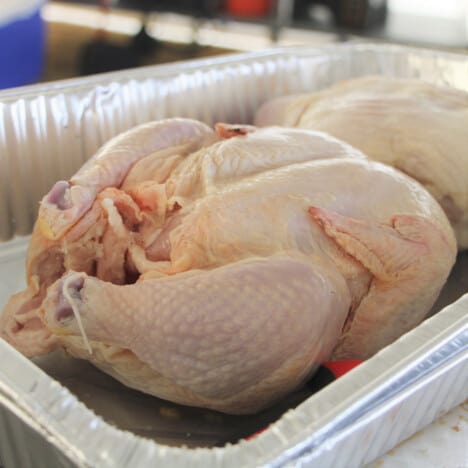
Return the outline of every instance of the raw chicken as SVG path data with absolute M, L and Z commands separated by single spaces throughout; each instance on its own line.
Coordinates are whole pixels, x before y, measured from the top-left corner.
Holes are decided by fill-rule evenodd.
M 383 164 L 372 162 L 352 147 L 324 133 L 309 130 L 218 125 L 215 132 L 199 122 L 186 119 L 169 119 L 136 129 L 111 142 L 69 182 L 59 182 L 43 200 L 28 254 L 28 290 L 12 297 L 0 320 L 1 335 L 29 357 L 62 346 L 75 357 L 87 359 L 125 384 L 151 394 L 180 403 L 240 414 L 260 411 L 302 384 L 325 359 L 367 358 L 421 321 L 435 300 L 456 258 L 455 238 L 444 213 L 429 193 L 413 180 Z M 153 132 L 166 134 L 164 143 L 123 151 L 127 141 Z
M 458 90 L 429 84 L 423 81 L 372 76 L 341 82 L 320 92 L 282 97 L 268 102 L 259 109 L 256 119 L 256 125 L 283 125 L 324 131 L 355 146 L 372 159 L 391 165 L 422 183 L 444 209 L 455 231 L 459 249 L 468 248 L 468 93 Z

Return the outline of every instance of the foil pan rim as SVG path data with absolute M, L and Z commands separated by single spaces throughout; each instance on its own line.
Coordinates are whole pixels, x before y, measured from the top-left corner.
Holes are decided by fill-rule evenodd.
M 430 379 L 457 364 L 464 363 L 468 378 L 468 317 L 465 313 L 468 309 L 468 293 L 389 346 L 351 372 L 341 378 L 334 387 L 330 386 L 302 403 L 297 409 L 311 407 L 321 400 L 327 401 L 329 395 L 338 393 L 338 384 L 343 387 L 353 387 L 349 383 L 356 380 L 357 373 L 367 371 L 369 381 L 340 406 L 336 406 L 326 416 L 327 421 L 309 425 L 305 432 L 311 433 L 302 438 L 297 444 L 278 456 L 269 466 L 280 466 L 285 462 L 300 458 L 302 454 L 317 448 L 320 444 L 358 424 L 367 417 L 390 406 L 396 401 L 403 398 L 422 383 L 427 384 Z M 336 426 L 343 420 L 341 429 L 337 431 Z M 438 329 L 438 334 L 427 340 Z M 387 366 L 386 372 L 381 371 Z M 346 419 L 350 420 L 347 424 Z
M 208 449 L 203 448 L 189 449 L 163 446 L 109 425 L 87 408 L 62 385 L 54 381 L 50 377 L 2 340 L 0 344 L 0 354 L 3 362 L 17 361 L 13 372 L 17 373 L 19 362 L 28 369 L 32 378 L 22 388 L 7 375 L 3 366 L 0 370 L 0 394 L 9 399 L 22 419 L 55 443 L 73 462 L 96 466 L 125 466 L 129 460 L 147 459 L 149 454 L 153 457 L 161 457 L 171 466 L 183 466 L 189 461 L 192 466 L 234 466 L 240 459 L 244 459 L 243 467 L 261 464 L 267 466 L 280 466 L 297 459 L 316 448 L 331 436 L 335 436 L 379 408 L 391 404 L 393 399 L 402 397 L 408 387 L 418 385 L 434 372 L 442 372 L 445 367 L 460 359 L 464 361 L 467 372 L 468 340 L 468 293 L 455 302 L 343 377 L 307 400 L 295 409 L 289 411 L 266 431 L 255 439 L 220 448 Z M 367 384 L 340 405 L 336 405 L 337 396 L 345 388 L 352 386 L 364 377 Z M 414 377 L 402 387 L 401 379 L 412 372 Z M 110 451 L 111 447 L 115 447 L 117 439 L 121 441 L 121 450 Z M 391 379 L 382 374 L 382 368 L 392 375 Z M 90 430 L 88 434 L 77 435 L 85 428 Z M 423 373 L 419 367 L 424 361 L 426 366 Z M 89 446 L 93 434 L 96 440 Z M 408 355 L 408 349 L 412 349 L 413 356 Z M 362 394 L 373 388 L 367 396 Z M 439 352 L 439 357 L 430 358 Z M 221 463 L 220 454 L 225 458 Z
M 364 41 L 349 41 L 351 42 L 325 44 L 319 47 L 297 46 L 288 46 L 274 47 L 252 53 L 246 52 L 229 54 L 213 58 L 192 59 L 165 64 L 149 65 L 126 70 L 101 73 L 84 77 L 64 79 L 45 83 L 41 83 L 0 90 L 0 103 L 30 97 L 35 97 L 39 94 L 46 96 L 71 89 L 76 90 L 91 89 L 101 84 L 118 83 L 130 80 L 139 80 L 147 78 L 169 77 L 200 70 L 200 71 L 226 65 L 236 65 L 261 59 L 272 58 L 300 58 L 304 56 L 309 57 L 315 53 L 318 57 L 325 56 L 329 59 L 334 53 L 341 54 L 345 51 L 368 52 L 403 53 L 408 54 L 415 53 L 421 56 L 434 56 L 434 50 L 429 48 L 409 46 L 394 44 L 382 44 Z M 437 57 L 456 60 L 464 59 L 463 54 L 449 51 L 437 51 Z

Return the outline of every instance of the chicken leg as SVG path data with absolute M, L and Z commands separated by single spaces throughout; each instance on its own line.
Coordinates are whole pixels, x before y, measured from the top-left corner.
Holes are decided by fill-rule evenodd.
M 145 280 L 126 286 L 113 285 L 80 273 L 71 272 L 50 288 L 40 313 L 48 328 L 56 335 L 82 335 L 84 340 L 97 341 L 131 350 L 137 358 L 174 385 L 178 390 L 170 398 L 185 404 L 206 406 L 226 412 L 239 413 L 257 411 L 296 387 L 329 355 L 340 335 L 350 305 L 350 294 L 342 275 L 320 262 L 315 263 L 302 256 L 289 254 L 247 260 L 209 271 L 200 270 L 165 278 Z M 147 380 L 132 384 L 147 392 L 158 395 L 158 388 L 147 388 Z

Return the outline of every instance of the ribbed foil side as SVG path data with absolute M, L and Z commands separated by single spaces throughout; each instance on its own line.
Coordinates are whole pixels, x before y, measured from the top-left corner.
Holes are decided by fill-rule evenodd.
M 2 363 L 15 363 L 4 365 L 0 371 L 0 395 L 7 399 L 18 418 L 59 449 L 61 455 L 73 460 L 79 466 L 106 467 L 146 466 L 157 463 L 163 466 L 179 467 L 298 466 L 342 467 L 360 466 L 376 457 L 468 397 L 468 294 L 378 354 L 286 414 L 266 431 L 254 439 L 223 448 L 203 449 L 175 448 L 157 444 L 112 427 L 96 416 L 64 388 L 3 342 L 0 342 L 0 358 Z
M 69 178 L 102 144 L 113 136 L 140 123 L 170 116 L 187 116 L 212 123 L 216 121 L 247 121 L 266 94 L 288 92 L 282 77 L 289 72 L 295 76 L 298 63 L 294 58 L 276 57 L 253 64 L 222 64 L 209 70 L 195 69 L 182 73 L 176 68 L 177 74 L 169 68 L 162 72 L 156 69 L 153 77 L 150 69 L 140 73 L 140 77 L 123 76 L 117 79 L 111 76 L 94 86 L 82 86 L 64 85 L 41 94 L 40 89 L 30 89 L 29 94 L 9 99 L 0 93 L 0 172 L 1 176 L 0 203 L 0 239 L 7 239 L 16 234 L 23 235 L 30 232 L 37 213 L 38 202 L 56 180 Z
M 0 393 L 0 427 L 2 428 L 0 440 L 0 466 L 7 468 L 9 467 L 60 468 L 65 468 L 76 467 L 85 464 L 84 460 L 80 464 L 76 455 L 71 456 L 75 461 L 67 457 L 61 449 L 57 447 L 53 438 L 47 438 L 44 433 L 36 428 L 33 420 L 27 417 L 27 422 L 23 421 L 21 413 L 16 405 L 12 402 L 8 400 Z
M 338 80 L 360 75 L 375 73 L 398 76 L 413 76 L 467 90 L 468 63 L 462 56 L 394 47 L 381 47 L 363 44 L 351 46 L 332 46 L 321 49 L 294 49 L 198 61 L 163 67 L 150 67 L 124 72 L 99 75 L 88 79 L 72 80 L 45 86 L 39 85 L 0 93 L 0 240 L 30 233 L 37 213 L 38 202 L 57 180 L 67 179 L 106 141 L 117 134 L 142 122 L 172 116 L 192 117 L 212 124 L 219 121 L 250 122 L 256 108 L 268 98 L 282 94 L 319 89 Z
M 315 449 L 301 454 L 290 462 L 286 466 L 297 466 L 299 460 L 301 466 L 322 466 L 342 468 L 360 467 L 372 461 L 427 425 L 466 399 L 468 395 L 468 374 L 467 355 L 466 351 L 443 367 L 443 372 L 435 372 L 429 377 L 395 396 L 348 427 L 340 434 L 332 437 Z M 460 349 L 468 347 L 468 331 L 459 340 Z

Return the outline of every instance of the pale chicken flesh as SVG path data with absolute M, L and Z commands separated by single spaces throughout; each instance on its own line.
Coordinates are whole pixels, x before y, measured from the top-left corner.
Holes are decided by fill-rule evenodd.
M 202 123 L 187 119 L 169 119 L 134 129 L 107 144 L 72 180 L 58 183 L 42 201 L 27 257 L 28 289 L 12 297 L 0 319 L 1 336 L 29 357 L 63 346 L 73 356 L 84 358 L 131 387 L 175 402 L 239 414 L 260 411 L 302 384 L 325 359 L 365 359 L 420 322 L 434 302 L 454 263 L 457 247 L 451 226 L 437 202 L 420 184 L 388 166 L 370 161 L 354 148 L 326 134 L 311 130 L 218 125 L 215 132 Z
M 371 76 L 340 82 L 319 92 L 276 98 L 264 104 L 257 112 L 256 125 L 280 125 L 321 130 L 351 144 L 362 151 L 370 158 L 393 166 L 422 183 L 442 206 L 454 228 L 460 250 L 468 248 L 468 92 L 430 84 L 418 79 L 399 79 L 380 76 Z

